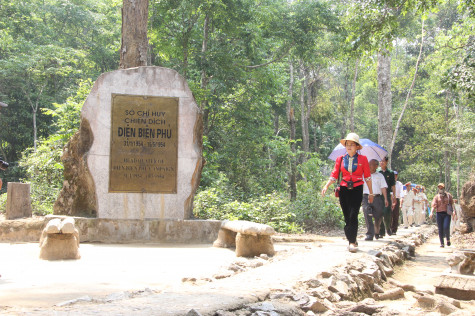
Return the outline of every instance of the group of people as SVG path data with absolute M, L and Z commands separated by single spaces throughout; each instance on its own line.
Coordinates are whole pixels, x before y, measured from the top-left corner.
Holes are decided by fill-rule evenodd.
M 414 186 L 409 182 L 404 185 L 398 180 L 398 173 L 387 168 L 388 157 L 384 157 L 381 161 L 374 159 L 368 161 L 367 157 L 358 153 L 362 148 L 357 134 L 351 133 L 339 142 L 346 148 L 346 153 L 336 159 L 334 168 L 329 179 L 322 189 L 321 194 L 324 196 L 331 184 L 336 183 L 341 173 L 341 181 L 337 187 L 339 201 L 343 212 L 345 224 L 344 231 L 349 244 L 348 248 L 349 252 L 356 252 L 358 248 L 357 238 L 358 226 L 358 214 L 362 205 L 367 230 L 365 240 L 369 241 L 391 235 L 396 234 L 399 226 L 401 212 L 403 225 L 406 229 L 410 226 L 420 226 L 426 222 L 426 211 L 431 210 L 429 215 L 431 219 L 435 210 L 441 247 L 445 247 L 444 238 L 450 247 L 450 228 L 451 218 L 456 216 L 454 201 L 450 193 L 445 192 L 445 186 L 442 182 L 438 186 L 438 193 L 434 198 L 430 209 L 424 186 Z

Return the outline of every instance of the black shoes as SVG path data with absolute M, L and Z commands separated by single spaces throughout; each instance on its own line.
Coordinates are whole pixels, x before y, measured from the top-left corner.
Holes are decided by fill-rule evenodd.
M 379 234 L 375 234 L 375 238 L 377 239 L 382 238 Z
M 441 243 L 440 248 L 444 248 L 445 246 L 446 245 L 442 244 Z
M 451 242 L 449 241 L 447 241 L 447 246 L 451 246 Z
M 372 241 L 373 239 L 373 237 L 367 236 L 365 239 L 365 241 Z

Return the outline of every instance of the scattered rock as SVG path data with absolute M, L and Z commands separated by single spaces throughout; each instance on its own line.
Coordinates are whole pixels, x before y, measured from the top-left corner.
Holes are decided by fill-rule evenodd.
M 383 254 L 382 253 L 381 250 L 373 249 L 369 251 L 368 250 L 368 254 L 372 256 L 379 257 Z
M 405 291 L 417 292 L 415 286 L 408 284 L 403 284 L 400 282 L 392 278 L 390 278 L 389 277 L 388 282 L 393 285 L 401 288 Z
M 377 293 L 384 293 L 384 289 L 378 284 L 375 284 L 374 287 L 374 291 Z
M 271 293 L 269 296 L 270 299 L 273 300 L 285 300 L 283 299 L 289 300 L 293 300 L 295 294 L 291 292 L 282 292 L 280 293 Z
M 71 300 L 70 300 L 56 304 L 55 306 L 56 306 L 60 307 L 74 304 L 80 302 L 91 302 L 92 300 L 92 298 L 88 296 L 84 296 L 79 298 Z
M 315 313 L 321 313 L 325 312 L 329 310 L 334 310 L 334 306 L 331 302 L 326 299 L 321 300 L 313 297 L 310 297 L 310 299 L 308 303 L 304 305 L 301 305 L 301 308 L 305 311 L 311 311 Z
M 402 298 L 404 298 L 404 290 L 401 288 L 396 288 L 387 291 L 383 293 L 376 293 L 374 294 L 374 298 L 377 300 L 396 300 Z
M 258 311 L 265 311 L 263 312 L 275 311 L 275 308 L 273 304 L 269 302 L 260 302 L 262 303 L 258 303 L 250 305 L 249 307 L 253 312 Z
M 192 309 L 185 315 L 188 316 L 201 316 L 203 315 L 194 309 Z

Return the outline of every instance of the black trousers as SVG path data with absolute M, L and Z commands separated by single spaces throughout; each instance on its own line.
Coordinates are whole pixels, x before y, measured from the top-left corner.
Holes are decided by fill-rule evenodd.
M 396 198 L 396 203 L 394 207 L 394 209 L 392 209 L 392 219 L 391 230 L 394 235 L 397 232 L 400 220 L 400 199 L 398 198 Z M 389 202 L 391 203 L 390 199 Z
M 350 243 L 355 243 L 356 241 L 358 230 L 358 216 L 360 208 L 362 203 L 363 195 L 363 184 L 350 190 L 343 186 L 340 187 L 340 193 L 339 197 L 340 205 L 342 209 L 344 217 L 345 223 L 344 229 L 346 237 Z

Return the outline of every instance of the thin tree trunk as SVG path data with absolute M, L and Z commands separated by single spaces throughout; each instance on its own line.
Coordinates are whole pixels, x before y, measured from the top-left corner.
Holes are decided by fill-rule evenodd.
M 306 135 L 306 139 L 307 139 L 305 146 L 304 144 L 304 149 L 306 148 L 305 152 L 308 153 L 310 152 L 310 115 L 311 111 L 312 95 L 311 90 L 312 92 L 312 87 L 310 83 L 309 82 L 309 74 L 307 73 L 305 77 L 305 81 L 306 93 L 305 114 L 304 119 L 305 121 L 304 126 L 304 130 Z
M 388 149 L 390 147 L 392 132 L 392 118 L 391 111 L 392 113 L 391 92 L 391 60 L 388 51 L 378 53 L 378 143 Z
M 209 78 L 206 74 L 205 63 L 206 65 L 206 54 L 208 45 L 209 31 L 209 16 L 210 15 L 206 14 L 204 22 L 203 31 L 203 35 L 201 65 L 201 88 L 203 92 L 208 89 Z M 208 101 L 205 97 L 200 103 L 200 107 L 203 112 L 203 134 L 208 136 L 209 128 L 208 124 L 209 120 L 209 114 Z
M 302 139 L 302 147 L 304 152 L 307 153 L 309 152 L 309 136 L 308 129 L 307 110 L 307 106 L 305 100 L 305 92 L 307 84 L 307 78 L 304 67 L 303 62 L 301 65 L 300 72 L 301 86 L 300 99 L 301 117 Z M 303 157 L 303 161 L 306 161 L 306 157 Z
M 318 126 L 316 122 L 313 122 L 313 131 L 314 129 L 313 140 L 314 152 L 317 153 L 319 152 L 319 148 L 317 142 L 317 134 Z
M 34 141 L 34 150 L 36 153 L 37 147 L 37 127 L 36 116 L 37 112 L 35 108 L 32 112 L 33 116 L 33 123 Z
M 194 14 L 191 19 L 190 24 L 187 29 L 183 36 L 183 77 L 187 78 L 188 63 L 189 51 L 189 44 L 193 27 L 196 23 L 198 19 L 199 15 L 200 14 Z
M 32 114 L 34 143 L 34 150 L 36 153 L 37 147 L 37 113 L 39 106 L 39 102 L 42 95 L 43 91 L 46 86 L 45 82 L 42 87 L 41 87 L 37 97 L 35 103 L 33 103 L 29 95 L 23 87 L 22 90 L 28 101 L 32 110 Z
M 457 175 L 457 181 L 456 186 L 457 184 L 457 188 L 456 195 L 458 200 L 460 196 L 460 162 L 461 164 L 460 157 L 460 146 L 461 140 L 460 142 L 461 137 L 460 132 L 460 115 L 459 110 L 460 112 L 460 106 L 456 104 L 455 100 L 454 102 L 454 106 L 456 117 L 456 122 L 457 126 L 456 130 L 457 136 L 456 134 L 457 139 L 456 146 L 456 152 L 457 168 L 457 172 L 456 177 Z
M 450 191 L 451 187 L 450 160 L 449 158 L 450 154 L 450 149 L 448 145 L 446 140 L 444 143 L 444 154 L 445 176 L 445 183 L 447 191 Z M 445 139 L 447 140 L 449 139 L 450 131 L 449 127 L 451 123 L 449 117 L 449 106 L 448 101 L 449 95 L 450 94 L 446 93 L 445 112 L 446 132 Z
M 358 73 L 359 60 L 357 57 L 355 64 L 355 69 L 352 87 L 351 107 L 350 110 L 350 128 L 351 132 L 355 132 L 354 115 L 354 106 L 356 90 L 356 84 Z
M 289 185 L 290 187 L 290 192 L 291 200 L 293 201 L 297 198 L 296 179 L 296 151 L 295 136 L 296 132 L 295 123 L 294 110 L 292 107 L 293 85 L 294 83 L 293 71 L 293 67 L 292 60 L 290 60 L 289 63 L 290 80 L 289 85 L 289 89 L 287 103 L 287 117 L 290 129 L 290 138 L 292 155 L 290 160 L 291 168 L 289 177 L 290 181 Z
M 277 136 L 279 132 L 279 115 L 277 110 L 274 110 L 274 135 Z
M 410 97 L 416 80 L 419 64 L 421 59 L 424 40 L 424 21 L 422 18 L 421 39 L 420 48 L 418 57 L 416 62 L 414 76 L 411 85 L 407 94 L 405 102 L 403 108 L 399 117 L 392 137 L 391 144 L 389 148 L 389 155 L 392 156 L 392 152 L 394 148 L 395 143 L 400 126 L 403 117 L 408 104 L 408 101 Z
M 349 121 L 348 114 L 348 102 L 350 101 L 349 92 L 349 83 L 348 85 L 349 79 L 349 68 L 348 63 L 346 66 L 347 68 L 345 72 L 345 83 L 344 88 L 345 94 L 344 101 L 342 107 L 342 112 L 343 112 L 341 116 L 343 121 L 342 123 L 341 138 L 345 137 L 346 133 L 347 134 Z
M 123 0 L 122 17 L 122 35 L 120 55 L 120 61 L 119 68 L 124 69 L 142 66 L 147 66 L 147 55 L 149 47 L 147 35 L 148 8 L 149 2 L 148 0 Z

